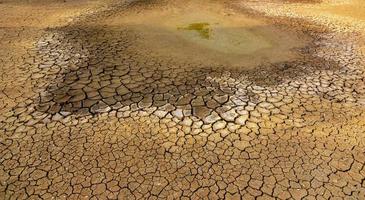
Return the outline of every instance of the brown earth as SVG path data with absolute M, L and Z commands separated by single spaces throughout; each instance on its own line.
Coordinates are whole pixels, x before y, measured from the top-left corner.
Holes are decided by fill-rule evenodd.
M 0 199 L 365 199 L 365 58 L 363 7 L 360 0 L 328 0 L 319 2 L 270 0 L 264 1 L 197 1 L 154 1 L 142 0 L 124 1 L 102 0 L 62 1 L 50 0 L 20 1 L 2 0 L 0 6 Z

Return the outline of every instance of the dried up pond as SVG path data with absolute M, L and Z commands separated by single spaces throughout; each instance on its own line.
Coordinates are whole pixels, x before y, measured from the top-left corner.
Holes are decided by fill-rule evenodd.
M 311 200 L 316 199 L 365 199 L 365 31 L 363 0 L 208 0 L 0 0 L 0 199 L 249 199 L 271 200 L 276 199 Z
M 200 1 L 185 1 L 182 3 L 166 3 L 168 5 L 158 6 L 145 10 L 139 7 L 129 12 L 114 16 L 105 23 L 111 26 L 126 26 L 130 29 L 135 31 L 141 38 L 136 45 L 141 46 L 137 49 L 153 52 L 159 56 L 174 57 L 172 58 L 188 61 L 194 60 L 203 63 L 213 63 L 227 66 L 239 66 L 244 68 L 248 68 L 261 63 L 277 62 L 290 60 L 296 58 L 296 54 L 293 49 L 305 46 L 306 42 L 306 38 L 298 34 L 287 29 L 281 29 L 260 18 L 253 18 L 240 12 L 226 8 L 223 4 L 211 1 L 207 1 L 203 3 Z

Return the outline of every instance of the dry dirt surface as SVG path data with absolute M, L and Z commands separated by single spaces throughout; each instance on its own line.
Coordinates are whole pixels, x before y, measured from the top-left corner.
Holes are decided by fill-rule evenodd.
M 236 0 L 232 1 L 214 0 L 59 0 L 0 0 L 0 199 L 264 199 L 361 199 L 365 199 L 365 9 L 362 0 Z

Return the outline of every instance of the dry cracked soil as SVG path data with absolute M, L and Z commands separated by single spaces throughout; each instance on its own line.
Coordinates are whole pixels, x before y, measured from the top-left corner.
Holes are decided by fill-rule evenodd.
M 365 199 L 365 7 L 362 0 L 231 0 L 185 0 L 0 0 L 0 199 L 262 199 L 306 199 Z

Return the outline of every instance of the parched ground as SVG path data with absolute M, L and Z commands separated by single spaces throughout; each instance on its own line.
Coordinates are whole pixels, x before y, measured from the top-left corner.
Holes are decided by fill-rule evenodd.
M 46 0 L 22 1 L 0 0 L 0 199 L 309 199 L 365 199 L 365 8 L 361 0 L 267 0 L 263 1 L 247 0 L 224 1 L 120 0 Z

